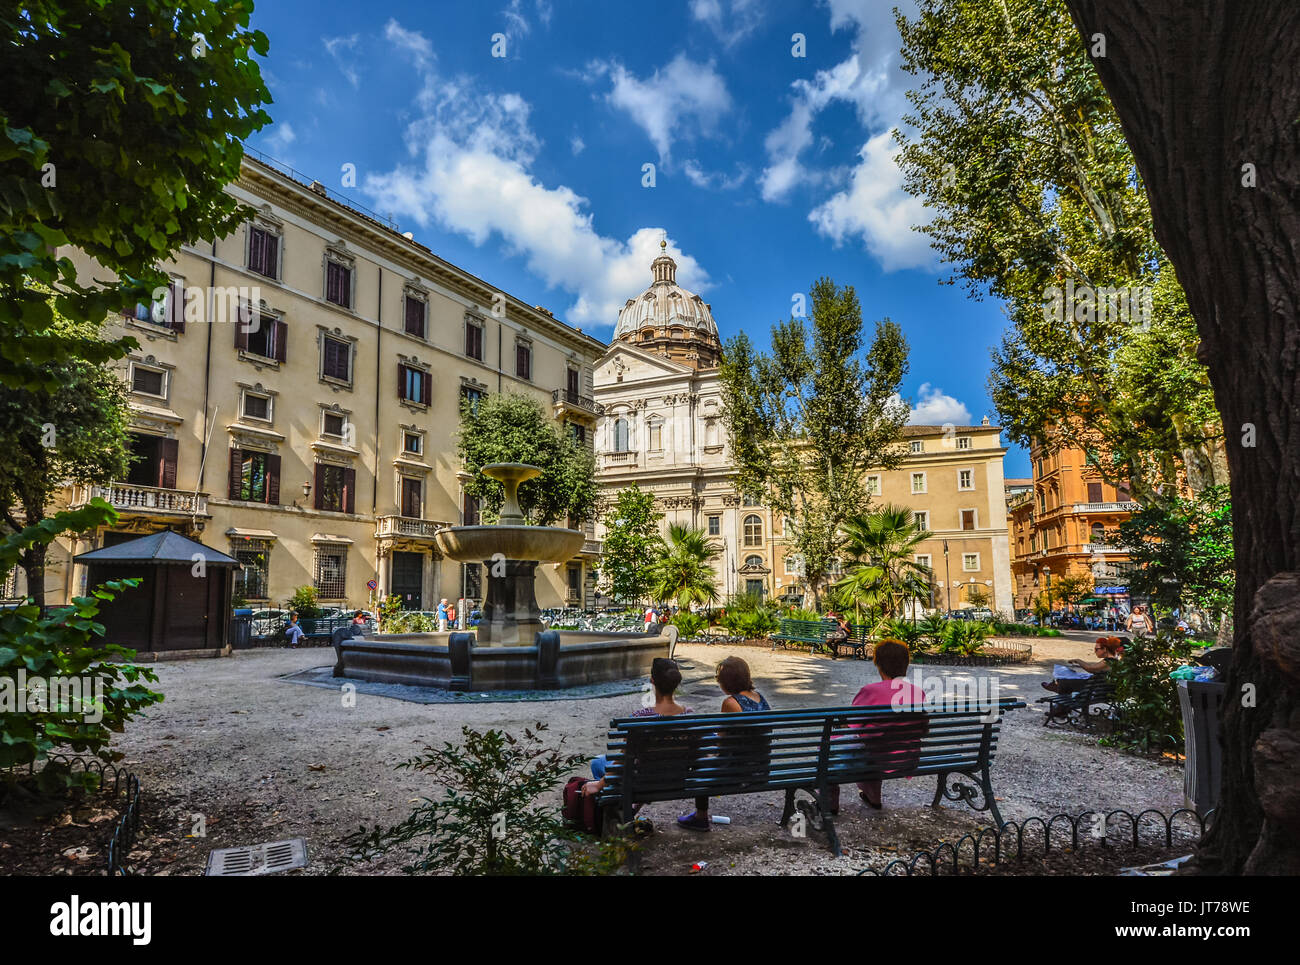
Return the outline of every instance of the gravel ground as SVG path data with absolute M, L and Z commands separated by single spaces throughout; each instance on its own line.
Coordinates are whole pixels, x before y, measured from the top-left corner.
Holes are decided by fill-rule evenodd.
M 165 873 L 200 873 L 209 849 L 304 836 L 312 859 L 306 873 L 326 873 L 338 857 L 337 839 L 363 822 L 391 823 L 405 816 L 412 800 L 431 791 L 413 774 L 393 767 L 428 744 L 457 739 L 461 726 L 515 730 L 542 720 L 574 753 L 600 754 L 607 722 L 640 705 L 628 695 L 575 700 L 480 704 L 422 704 L 358 693 L 355 707 L 345 707 L 339 693 L 278 678 L 332 661 L 332 650 L 243 650 L 231 658 L 157 664 L 164 701 L 128 727 L 118 746 L 156 804 L 154 827 L 176 825 L 174 842 L 155 837 L 150 850 L 164 853 Z M 686 874 L 693 862 L 708 861 L 707 874 L 851 873 L 952 837 L 988 822 L 962 806 L 929 809 L 934 780 L 895 780 L 885 784 L 885 811 L 869 812 L 850 791 L 837 826 L 846 854 L 833 860 L 818 833 L 798 840 L 776 826 L 783 802 L 778 794 L 742 795 L 714 800 L 713 813 L 732 817 L 732 824 L 702 835 L 675 828 L 674 816 L 690 809 L 689 802 L 652 804 L 641 812 L 658 830 L 644 844 L 639 857 L 643 874 Z M 921 685 L 931 678 L 973 677 L 982 693 L 1023 697 L 1030 706 L 1008 715 L 992 773 L 1000 809 L 1006 819 L 1088 810 L 1157 808 L 1167 813 L 1182 805 L 1182 767 L 1097 746 L 1087 735 L 1044 728 L 1040 685 L 1057 661 L 1091 655 L 1091 638 L 1034 639 L 1033 663 L 977 670 L 924 666 Z M 754 648 L 684 644 L 677 647 L 685 678 L 680 700 L 697 711 L 715 710 L 723 698 L 711 675 L 713 664 L 734 651 L 749 661 L 757 686 L 775 708 L 847 704 L 860 685 L 878 678 L 871 663 Z M 359 874 L 392 871 L 401 864 L 396 859 L 355 869 Z M 206 838 L 188 837 L 199 814 L 207 816 Z

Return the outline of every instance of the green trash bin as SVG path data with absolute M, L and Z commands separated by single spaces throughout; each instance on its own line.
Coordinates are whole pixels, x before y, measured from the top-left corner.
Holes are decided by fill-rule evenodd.
M 1190 680 L 1178 680 L 1179 696 L 1184 725 L 1186 758 L 1184 780 L 1185 806 L 1196 811 L 1202 817 L 1217 806 L 1220 794 L 1223 755 L 1220 734 L 1221 709 L 1226 691 L 1226 684 L 1219 682 L 1205 682 Z

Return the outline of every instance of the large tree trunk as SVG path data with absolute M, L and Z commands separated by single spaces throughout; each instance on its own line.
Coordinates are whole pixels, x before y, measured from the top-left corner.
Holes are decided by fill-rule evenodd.
M 1300 330 L 1300 35 L 1300 2 L 1289 0 L 1065 0 L 1088 48 L 1103 34 L 1106 52 L 1093 61 L 1118 113 L 1150 198 L 1158 239 L 1175 266 L 1201 334 L 1200 357 L 1206 362 L 1228 439 L 1237 580 L 1234 608 L 1235 652 L 1224 716 L 1224 774 L 1220 809 L 1199 855 L 1200 871 L 1300 874 L 1300 577 Z
M 43 543 L 38 543 L 23 552 L 20 557 L 20 563 L 23 569 L 27 583 L 27 594 L 37 606 L 45 607 L 45 572 L 48 547 Z

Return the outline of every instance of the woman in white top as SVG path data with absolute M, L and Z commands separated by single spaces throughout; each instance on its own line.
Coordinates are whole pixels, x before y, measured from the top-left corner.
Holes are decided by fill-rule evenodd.
M 1145 636 L 1150 628 L 1150 619 L 1146 614 L 1143 606 L 1139 605 L 1134 607 L 1127 621 L 1126 626 L 1130 632 L 1137 636 Z

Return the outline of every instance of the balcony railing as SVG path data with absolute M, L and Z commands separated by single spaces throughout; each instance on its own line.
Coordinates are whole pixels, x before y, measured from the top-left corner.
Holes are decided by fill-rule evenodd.
M 603 406 L 596 403 L 594 399 L 565 388 L 553 390 L 553 405 L 563 405 L 573 408 L 577 408 L 594 415 L 603 415 Z
M 603 541 L 595 539 L 587 539 L 584 542 L 581 552 L 585 555 L 594 555 L 598 556 L 603 554 Z
M 376 518 L 376 537 L 393 537 L 397 536 L 433 539 L 437 531 L 450 525 L 445 522 L 398 515 L 381 515 Z
M 89 484 L 80 484 L 75 487 L 72 505 L 73 509 L 85 505 L 94 497 L 102 498 L 116 509 L 130 513 L 156 513 L 189 516 L 208 516 L 208 493 L 196 493 L 188 491 L 115 482 L 107 485 Z
M 637 463 L 637 455 L 635 451 L 604 452 L 604 463 L 607 467 L 612 466 L 618 466 L 635 467 Z
M 1101 512 L 1108 513 L 1135 512 L 1139 507 L 1138 503 L 1131 501 L 1124 502 L 1099 502 L 1073 503 L 1073 511 L 1077 513 L 1086 513 Z

